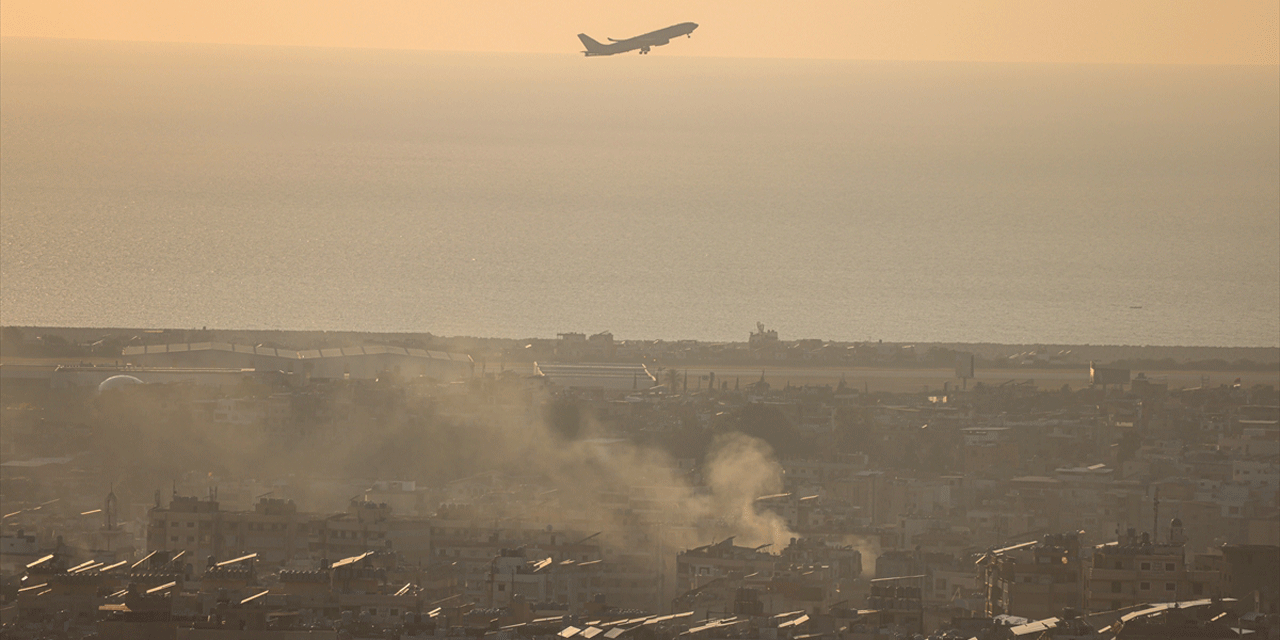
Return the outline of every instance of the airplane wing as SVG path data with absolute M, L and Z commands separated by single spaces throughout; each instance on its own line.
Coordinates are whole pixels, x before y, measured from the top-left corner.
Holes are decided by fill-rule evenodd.
M 633 37 L 628 39 L 622 40 L 607 38 L 611 43 L 621 43 L 629 45 L 642 46 L 660 46 L 669 42 L 669 38 L 660 38 L 650 37 L 648 33 L 644 35 Z

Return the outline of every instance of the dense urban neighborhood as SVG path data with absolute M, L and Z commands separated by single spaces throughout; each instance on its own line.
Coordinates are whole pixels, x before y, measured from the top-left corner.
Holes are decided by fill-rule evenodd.
M 572 333 L 541 341 L 350 339 L 245 342 L 214 331 L 103 335 L 95 341 L 6 327 L 2 374 L 0 613 L 5 638 L 486 638 L 491 640 L 826 639 L 920 638 L 1280 638 L 1280 404 L 1276 364 L 1261 360 L 1181 361 L 1135 351 L 1096 362 L 1087 348 L 1007 350 L 783 339 L 760 324 L 744 343 L 614 341 L 613 335 Z M 1189 385 L 1168 371 L 1213 370 Z

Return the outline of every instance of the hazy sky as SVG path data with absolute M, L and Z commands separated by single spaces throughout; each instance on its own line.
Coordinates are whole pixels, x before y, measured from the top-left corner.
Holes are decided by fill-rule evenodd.
M 623 38 L 686 20 L 702 24 L 692 39 L 661 50 L 661 55 L 862 59 L 1280 65 L 1280 3 L 1275 0 L 982 0 L 959 2 L 887 0 L 651 0 L 629 3 L 571 0 L 532 2 L 525 0 L 232 0 L 176 2 L 169 0 L 4 0 L 0 5 L 0 36 L 468 51 L 571 53 L 581 48 L 574 34 Z

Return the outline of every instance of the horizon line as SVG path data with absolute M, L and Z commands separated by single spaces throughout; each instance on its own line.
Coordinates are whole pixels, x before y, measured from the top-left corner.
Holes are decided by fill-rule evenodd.
M 555 340 L 559 338 L 533 335 L 517 336 L 488 336 L 457 334 L 453 335 L 438 334 L 430 331 L 337 329 L 233 328 L 132 326 L 102 326 L 26 325 L 0 323 L 0 327 L 13 327 L 19 329 L 38 329 L 84 331 L 131 331 L 188 332 L 193 331 L 250 333 L 257 332 L 296 333 L 340 333 L 382 335 L 430 335 L 437 338 L 452 339 L 502 340 L 518 341 L 531 340 Z M 1165 344 L 1077 343 L 1046 341 L 1022 342 L 1007 342 L 972 340 L 903 340 L 872 338 L 858 339 L 795 337 L 786 339 L 779 339 L 780 343 L 815 339 L 833 343 L 860 343 L 883 342 L 887 344 L 935 344 L 1061 347 L 1124 348 L 1228 349 L 1273 350 L 1280 351 L 1280 345 L 1249 345 Z M 721 343 L 725 344 L 746 343 L 745 339 L 718 340 L 691 338 L 631 338 L 623 337 L 614 339 L 621 341 L 652 342 L 656 341 L 669 342 L 692 341 L 702 343 Z M 587 332 L 563 331 L 562 333 L 581 333 L 592 335 Z M 607 330 L 597 333 L 612 333 Z

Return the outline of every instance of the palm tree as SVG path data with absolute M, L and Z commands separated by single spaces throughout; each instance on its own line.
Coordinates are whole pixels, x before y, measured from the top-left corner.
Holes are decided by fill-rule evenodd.
M 675 394 L 677 391 L 680 375 L 678 370 L 673 368 L 667 368 L 663 376 L 664 380 L 669 392 Z

